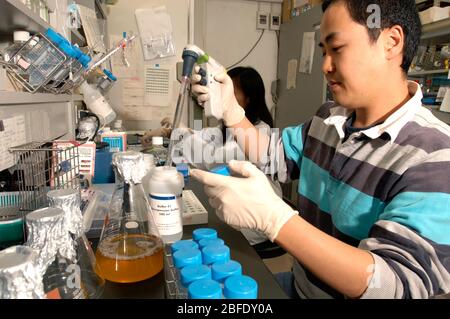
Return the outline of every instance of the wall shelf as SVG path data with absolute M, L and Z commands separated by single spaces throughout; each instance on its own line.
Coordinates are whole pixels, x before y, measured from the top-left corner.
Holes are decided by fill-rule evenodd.
M 446 43 L 450 42 L 449 38 L 450 36 L 450 18 L 449 18 L 427 24 L 423 25 L 422 29 L 422 33 L 421 42 L 429 44 L 439 44 Z
M 408 73 L 408 76 L 413 77 L 420 77 L 426 75 L 441 74 L 445 74 L 449 72 L 450 71 L 445 69 L 442 69 L 438 70 L 429 70 L 417 71 L 413 71 Z
M 60 95 L 41 93 L 36 93 L 34 94 L 26 92 L 6 92 L 2 91 L 4 92 L 0 92 L 0 105 L 10 105 L 33 104 L 52 103 L 77 101 L 82 100 L 82 96 L 78 95 L 58 94 Z
M 12 34 L 16 30 L 25 30 L 34 33 L 45 32 L 47 28 L 51 25 L 44 20 L 36 13 L 31 10 L 24 4 L 19 0 L 2 0 L 0 3 L 0 32 L 5 33 Z

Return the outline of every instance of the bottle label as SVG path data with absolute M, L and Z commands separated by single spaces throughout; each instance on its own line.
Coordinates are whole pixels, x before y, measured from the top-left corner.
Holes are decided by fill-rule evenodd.
M 158 228 L 160 235 L 171 235 L 179 233 L 182 231 L 182 220 L 181 216 L 182 198 L 181 194 L 177 195 L 171 194 L 154 193 L 149 195 L 150 197 L 150 204 L 156 224 Z

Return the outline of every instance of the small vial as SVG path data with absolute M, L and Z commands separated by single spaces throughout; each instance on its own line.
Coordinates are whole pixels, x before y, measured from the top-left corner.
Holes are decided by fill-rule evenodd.
M 224 241 L 222 239 L 218 238 L 205 238 L 201 240 L 200 240 L 198 244 L 200 248 L 200 250 L 203 250 L 204 247 L 212 244 L 217 245 L 224 245 Z
M 242 275 L 242 267 L 240 263 L 236 261 L 232 260 L 229 261 L 225 263 L 214 263 L 211 268 L 212 274 L 212 279 L 218 282 L 223 284 L 228 277 L 235 275 Z
M 203 254 L 203 264 L 207 265 L 211 265 L 215 263 L 224 263 L 230 261 L 230 250 L 228 246 L 224 245 L 216 244 L 212 244 L 214 245 L 209 245 L 204 247 L 202 252 Z
M 171 245 L 171 248 L 172 254 L 179 250 L 186 249 L 199 249 L 199 245 L 195 242 L 192 240 L 179 240 Z
M 198 242 L 203 239 L 206 238 L 217 238 L 217 231 L 211 228 L 199 228 L 193 231 L 193 237 L 194 241 Z
M 202 263 L 202 254 L 200 250 L 191 248 L 188 248 L 176 251 L 173 255 L 173 262 L 175 267 L 179 269 L 181 269 L 186 266 L 193 265 L 201 265 Z
M 258 285 L 256 281 L 252 278 L 248 276 L 240 275 L 229 276 L 225 281 L 224 286 L 224 297 L 227 299 L 257 299 L 258 289 Z
M 198 280 L 207 279 L 212 279 L 212 275 L 211 270 L 208 266 L 204 265 L 191 265 L 185 267 L 180 271 L 181 277 L 181 283 L 182 283 L 184 287 L 188 288 L 191 283 Z
M 213 280 L 209 279 L 204 279 L 202 280 L 198 280 L 193 282 L 189 285 L 188 292 L 188 299 L 222 299 L 222 291 L 221 287 L 219 283 Z

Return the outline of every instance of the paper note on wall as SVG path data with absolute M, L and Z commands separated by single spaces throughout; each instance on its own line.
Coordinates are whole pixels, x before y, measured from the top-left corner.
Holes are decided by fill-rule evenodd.
M 22 145 L 26 143 L 25 118 L 25 115 L 20 115 L 11 118 L 0 120 L 0 171 L 11 167 L 15 165 L 14 158 L 13 154 L 9 152 L 9 148 Z
M 315 32 L 305 32 L 303 35 L 302 49 L 299 70 L 300 74 L 301 73 L 311 74 L 313 65 L 315 48 Z
M 170 16 L 167 11 L 165 5 L 148 9 L 139 9 L 135 11 L 136 20 L 138 25 L 144 58 L 145 60 L 149 60 L 171 56 L 175 55 L 175 49 L 173 37 L 172 25 Z

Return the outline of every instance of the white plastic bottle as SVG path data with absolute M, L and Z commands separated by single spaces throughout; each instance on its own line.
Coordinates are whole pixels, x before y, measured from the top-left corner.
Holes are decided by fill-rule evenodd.
M 30 33 L 26 31 L 14 31 L 13 37 L 14 41 L 14 43 L 5 50 L 4 55 L 3 53 L 5 62 L 9 62 L 14 54 L 16 54 L 22 47 L 30 38 Z
M 165 244 L 172 243 L 182 239 L 183 232 L 182 216 L 183 212 L 182 192 L 184 185 L 184 180 L 182 174 L 178 173 L 175 167 L 169 167 L 164 166 L 153 168 L 150 174 L 150 178 L 148 183 L 149 199 L 153 215 L 161 237 Z
M 123 125 L 123 121 L 121 120 L 116 120 L 113 125 L 113 131 L 120 132 L 126 132 L 126 130 Z
M 168 154 L 168 150 L 163 146 L 163 137 L 159 136 L 153 136 L 152 139 L 152 145 L 149 152 L 154 156 L 155 160 L 157 166 L 164 166 L 167 159 Z
M 99 117 L 102 124 L 103 125 L 111 123 L 116 117 L 116 114 L 109 104 L 104 96 L 100 92 L 98 89 L 94 88 L 85 81 L 80 87 L 81 92 L 82 92 L 84 97 L 84 101 L 88 109 L 94 113 Z

